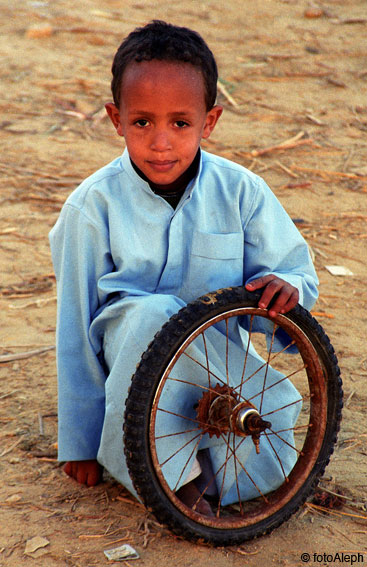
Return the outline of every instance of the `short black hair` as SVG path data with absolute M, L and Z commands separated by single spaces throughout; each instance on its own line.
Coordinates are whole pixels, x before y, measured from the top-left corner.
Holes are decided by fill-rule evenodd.
M 111 88 L 115 105 L 119 108 L 120 102 L 120 94 L 123 74 L 129 63 L 136 62 L 158 60 L 189 63 L 201 70 L 204 79 L 206 107 L 208 111 L 215 105 L 217 93 L 217 86 L 218 74 L 217 65 L 213 54 L 201 36 L 191 29 L 170 24 L 160 20 L 155 20 L 143 27 L 137 28 L 126 37 L 118 49 L 114 58 L 112 66 L 113 78 L 111 84 Z

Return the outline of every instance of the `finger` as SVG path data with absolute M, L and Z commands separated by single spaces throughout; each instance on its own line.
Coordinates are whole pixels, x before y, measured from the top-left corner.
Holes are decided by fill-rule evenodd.
M 274 316 L 279 313 L 284 314 L 291 310 L 298 302 L 299 297 L 299 293 L 297 289 L 293 288 L 289 289 L 290 288 L 283 288 L 275 300 L 273 305 L 269 309 L 269 315 Z
M 254 291 L 262 288 L 275 279 L 276 279 L 276 275 L 269 274 L 268 275 L 257 278 L 246 284 L 245 287 L 248 291 Z
M 274 278 L 268 282 L 264 289 L 258 304 L 260 308 L 266 309 L 274 298 L 276 294 L 281 293 L 286 293 L 285 289 L 284 282 L 278 278 Z

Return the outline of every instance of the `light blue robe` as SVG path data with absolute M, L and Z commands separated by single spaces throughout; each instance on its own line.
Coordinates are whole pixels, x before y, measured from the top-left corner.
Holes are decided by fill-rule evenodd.
M 317 296 L 317 279 L 305 241 L 279 202 L 262 179 L 235 163 L 202 151 L 198 173 L 186 190 L 175 211 L 164 199 L 152 192 L 149 185 L 134 171 L 127 150 L 122 155 L 87 179 L 70 195 L 50 236 L 50 240 L 58 290 L 57 361 L 59 392 L 59 460 L 75 460 L 98 459 L 115 478 L 135 494 L 123 455 L 122 434 L 124 405 L 131 379 L 142 353 L 166 320 L 188 302 L 207 292 L 223 287 L 242 285 L 251 280 L 270 273 L 277 275 L 298 288 L 301 304 L 310 309 Z M 253 473 L 265 492 L 270 490 L 269 477 L 279 477 L 279 467 L 272 451 L 265 448 L 262 452 L 264 478 L 257 470 Z M 177 460 L 169 459 L 164 472 L 172 488 L 179 482 L 181 460 L 187 458 L 182 450 Z M 213 464 L 223 459 L 223 443 L 214 438 L 209 442 L 204 435 L 200 448 L 209 447 Z M 234 329 L 231 344 L 234 357 L 239 351 L 246 331 Z M 298 394 L 290 383 L 283 382 L 278 395 L 293 401 Z M 164 433 L 179 426 L 166 416 L 158 425 Z M 228 480 L 225 490 L 228 502 L 239 498 Z M 172 396 L 178 400 L 182 386 L 173 381 Z M 253 489 L 243 477 L 244 496 L 251 497 Z M 242 443 L 241 451 L 248 454 L 255 449 L 251 443 Z M 290 424 L 296 420 L 297 404 L 287 417 Z M 295 456 L 291 454 L 283 459 L 292 467 Z M 165 443 L 163 451 L 170 452 L 169 443 Z

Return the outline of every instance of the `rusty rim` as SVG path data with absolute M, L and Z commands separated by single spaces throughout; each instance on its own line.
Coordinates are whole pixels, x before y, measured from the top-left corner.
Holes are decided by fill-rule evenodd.
M 213 317 L 194 330 L 172 357 L 159 382 L 152 405 L 149 429 L 149 441 L 152 461 L 158 481 L 169 499 L 185 516 L 197 523 L 217 529 L 243 528 L 263 521 L 282 509 L 296 494 L 307 480 L 317 460 L 324 438 L 327 416 L 327 392 L 323 366 L 310 340 L 296 323 L 281 315 L 271 319 L 274 326 L 269 349 L 264 358 L 263 373 L 265 377 L 262 387 L 257 396 L 261 401 L 254 405 L 254 397 L 246 399 L 246 385 L 254 376 L 246 376 L 246 364 L 250 342 L 256 337 L 252 330 L 256 316 L 271 320 L 266 310 L 248 307 L 229 310 Z M 166 435 L 156 437 L 155 430 L 158 412 L 167 412 L 187 419 L 187 415 L 175 414 L 175 406 L 168 410 L 159 405 L 165 387 L 172 379 L 170 374 L 179 358 L 186 355 L 187 348 L 198 339 L 205 345 L 206 341 L 205 333 L 213 325 L 224 321 L 227 330 L 226 339 L 227 343 L 225 365 L 228 373 L 230 365 L 228 343 L 228 320 L 240 316 L 249 316 L 249 342 L 243 353 L 243 368 L 235 391 L 212 374 L 206 348 L 206 369 L 208 376 L 208 386 L 198 385 L 197 413 L 195 419 L 189 418 L 192 428 L 197 432 L 192 439 L 192 452 L 196 451 L 204 434 L 219 435 L 227 445 L 227 452 L 236 462 L 235 470 L 243 471 L 247 474 L 246 465 L 238 460 L 234 440 L 241 439 L 241 433 L 233 424 L 237 421 L 239 409 L 253 407 L 263 423 L 270 424 L 256 430 L 261 452 L 261 441 L 266 438 L 282 468 L 284 477 L 279 487 L 267 495 L 258 490 L 258 498 L 225 507 L 218 502 L 214 508 L 215 517 L 205 516 L 186 506 L 169 486 L 164 475 L 164 463 L 159 461 L 156 442 Z M 268 414 L 261 412 L 263 394 L 271 388 L 266 382 L 268 366 L 281 370 L 284 377 L 295 383 L 303 401 L 302 418 L 298 420 L 292 429 L 295 444 L 291 447 L 297 454 L 296 464 L 288 475 L 284 473 L 280 456 L 274 448 L 272 440 L 281 438 L 282 429 L 272 429 L 270 415 L 287 407 L 283 405 Z M 279 352 L 273 350 L 275 332 L 280 326 L 290 337 L 289 343 Z M 209 408 L 215 408 L 210 415 L 216 415 L 216 404 L 220 406 L 218 414 L 223 418 L 223 408 L 230 407 L 229 418 L 224 425 L 219 421 L 207 419 Z M 300 354 L 287 356 L 287 351 L 293 344 L 297 346 Z M 216 400 L 226 397 L 231 399 L 228 405 Z M 189 378 L 186 383 L 191 387 L 197 384 Z M 177 452 L 181 451 L 179 437 L 177 433 Z M 246 431 L 242 437 L 250 435 L 252 431 Z M 205 366 L 201 362 L 193 360 L 201 367 Z M 166 438 L 176 434 L 167 432 Z M 217 479 L 218 470 L 213 476 Z M 283 363 L 286 355 L 288 362 Z M 205 495 L 207 486 L 201 495 Z M 218 486 L 219 495 L 222 489 Z

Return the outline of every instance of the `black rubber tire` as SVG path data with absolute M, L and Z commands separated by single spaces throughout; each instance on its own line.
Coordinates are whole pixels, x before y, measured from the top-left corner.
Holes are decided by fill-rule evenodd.
M 257 316 L 269 318 L 266 310 L 257 309 L 260 292 L 251 293 L 240 287 L 224 289 L 208 294 L 189 304 L 172 317 L 156 335 L 144 354 L 133 378 L 126 403 L 124 433 L 125 453 L 130 474 L 136 490 L 146 507 L 154 514 L 158 521 L 167 526 L 174 533 L 193 541 L 200 540 L 219 546 L 236 545 L 269 532 L 290 518 L 314 491 L 333 451 L 340 425 L 343 394 L 339 368 L 334 350 L 321 326 L 305 309 L 298 305 L 292 311 L 275 319 L 276 324 L 280 327 L 287 325 L 287 334 L 293 327 L 305 337 L 305 342 L 310 344 L 317 364 L 321 366 L 325 391 L 326 417 L 325 429 L 308 475 L 302 483 L 281 508 L 270 512 L 268 516 L 248 525 L 231 527 L 207 523 L 187 514 L 175 503 L 174 493 L 170 494 L 162 484 L 154 463 L 149 433 L 152 408 L 159 384 L 167 366 L 177 351 L 196 329 L 218 315 L 243 308 L 250 308 Z M 282 489 L 286 493 L 287 487 L 285 482 Z

